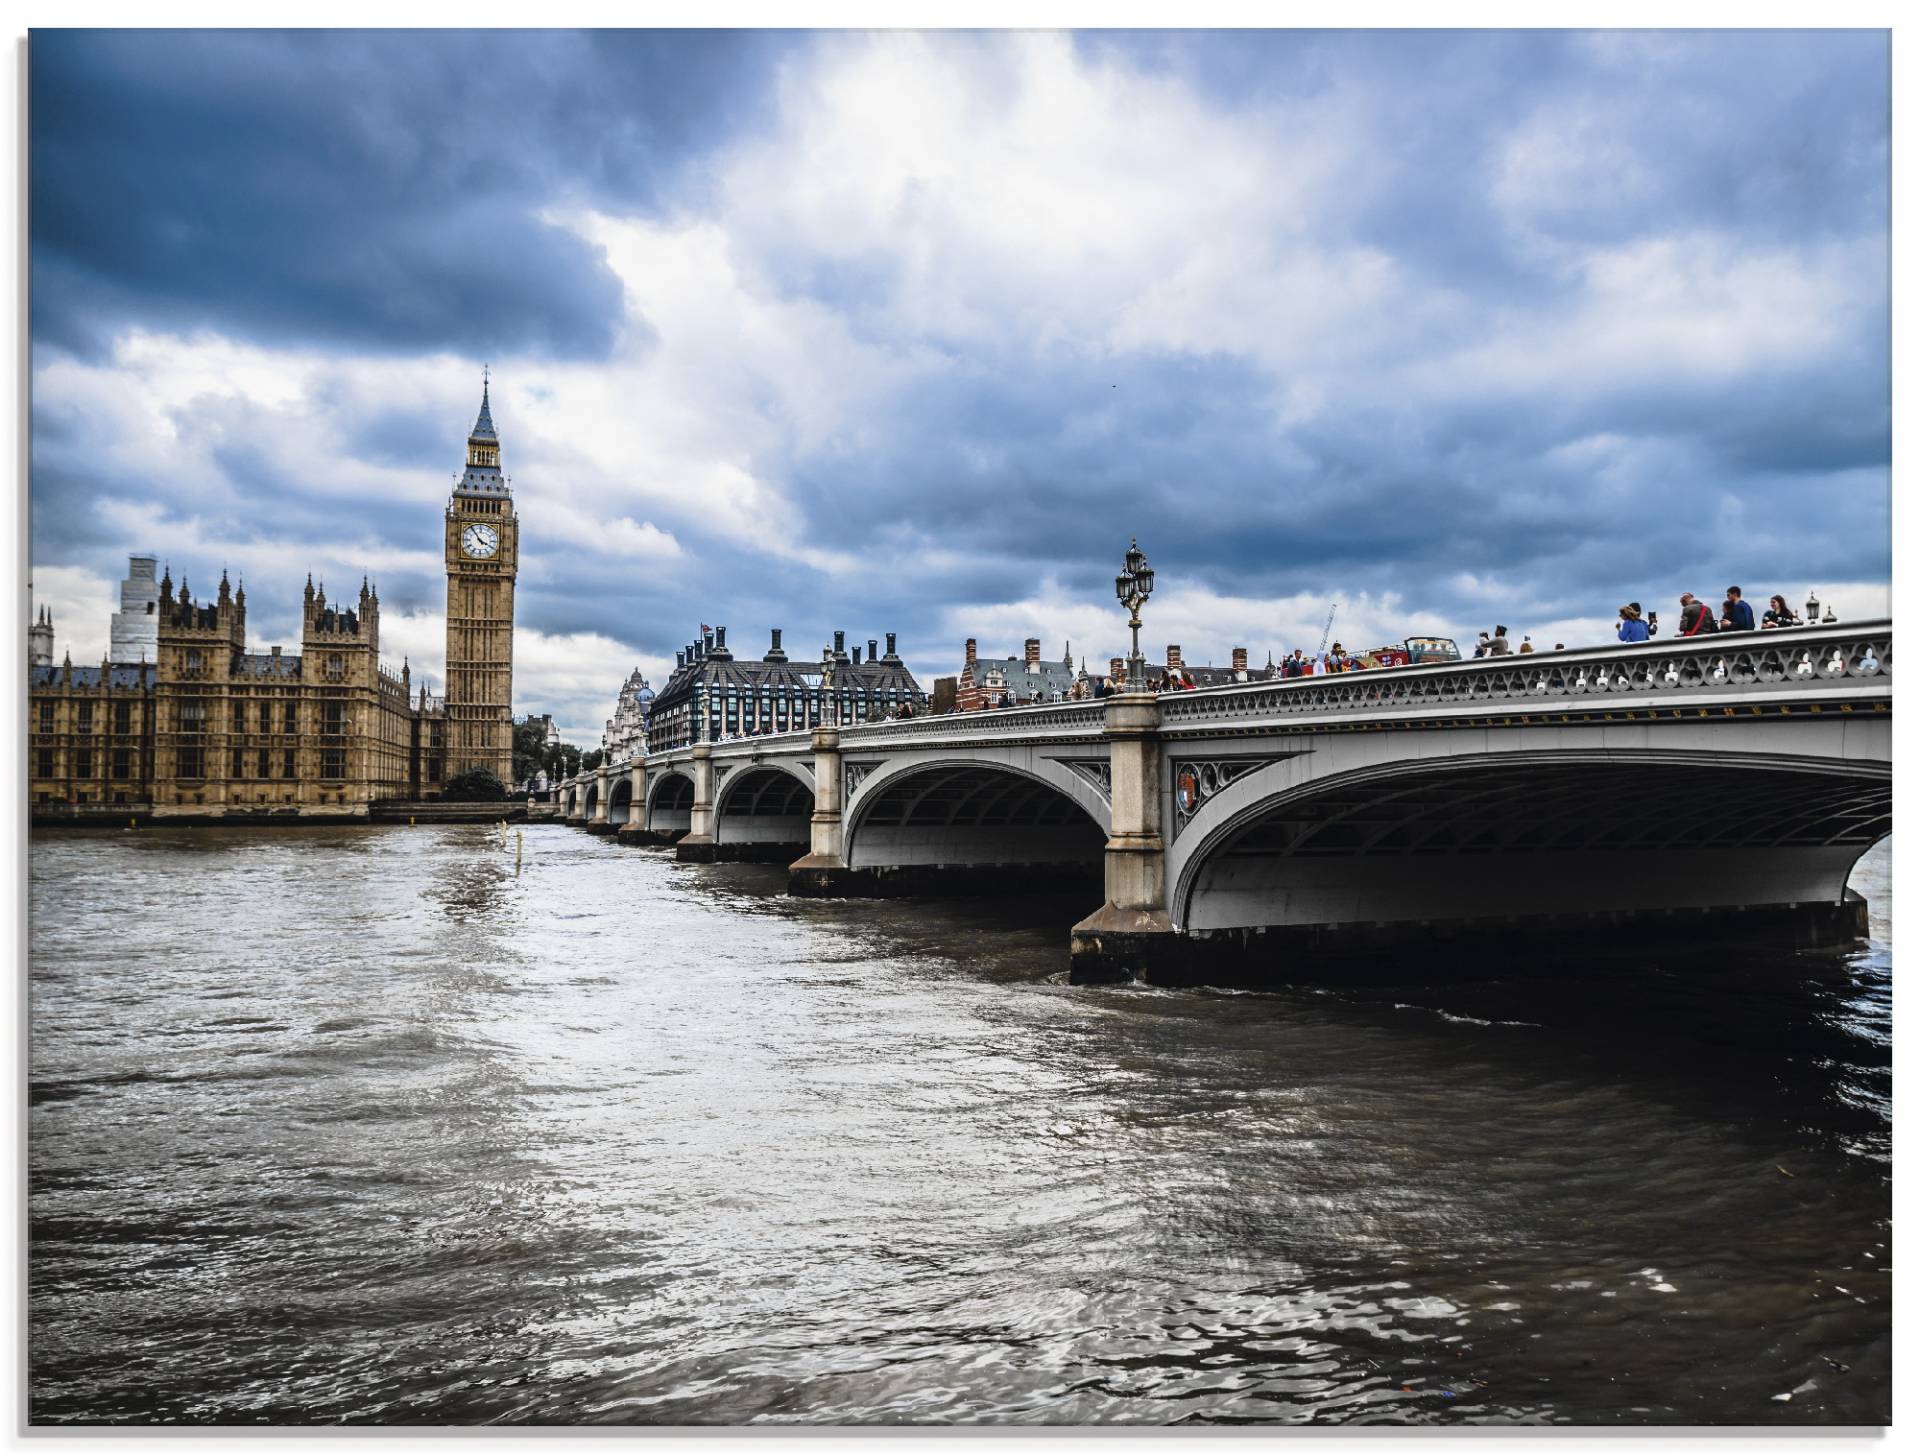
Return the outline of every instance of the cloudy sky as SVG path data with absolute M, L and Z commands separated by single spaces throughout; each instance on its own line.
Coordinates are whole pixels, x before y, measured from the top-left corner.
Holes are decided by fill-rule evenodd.
M 522 521 L 516 707 L 556 713 L 574 740 L 591 743 L 632 665 L 659 677 L 703 621 L 757 652 L 777 624 L 795 655 L 893 630 L 923 682 L 956 669 L 964 637 L 1007 655 L 1027 636 L 1098 659 L 1125 649 L 1111 578 L 1133 533 L 1160 572 L 1145 640 L 1200 661 L 1314 645 L 1331 601 L 1348 646 L 1504 624 L 1541 641 L 1597 642 L 1624 599 L 1672 610 L 1679 591 L 1820 594 L 1854 615 L 1886 610 L 1889 548 L 1889 47 L 1884 33 L 1510 34 L 127 33 L 37 31 L 30 43 L 33 585 L 77 660 L 98 659 L 126 555 L 152 550 L 201 590 L 244 572 L 256 644 L 297 643 L 300 587 L 310 569 L 338 595 L 372 573 L 384 599 L 383 653 L 438 678 L 444 637 L 439 515 L 477 406 L 482 361 Z

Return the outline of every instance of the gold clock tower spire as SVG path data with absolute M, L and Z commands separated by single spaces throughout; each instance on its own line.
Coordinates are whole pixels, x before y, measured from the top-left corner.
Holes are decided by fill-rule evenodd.
M 512 674 L 513 606 L 518 554 L 518 523 L 507 478 L 501 473 L 499 443 L 490 412 L 490 378 L 483 373 L 483 395 L 479 415 L 468 438 L 466 469 L 455 486 L 445 516 L 445 553 L 447 574 L 446 647 L 447 776 L 484 766 L 510 786 L 512 779 Z

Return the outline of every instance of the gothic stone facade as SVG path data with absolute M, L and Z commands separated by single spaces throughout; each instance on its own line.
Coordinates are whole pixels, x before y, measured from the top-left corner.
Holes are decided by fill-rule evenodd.
M 364 817 L 375 802 L 437 799 L 447 778 L 471 766 L 488 766 L 507 782 L 511 768 L 512 591 L 517 567 L 517 522 L 499 465 L 499 448 L 484 390 L 481 414 L 469 439 L 468 467 L 446 512 L 448 591 L 448 701 L 414 692 L 408 666 L 394 674 L 379 659 L 380 599 L 364 580 L 357 601 L 333 604 L 309 578 L 304 599 L 300 653 L 247 651 L 245 590 L 222 579 L 213 602 L 195 601 L 184 578 L 176 592 L 169 572 L 159 584 L 156 659 L 133 664 L 51 665 L 51 621 L 36 622 L 29 678 L 29 801 L 35 819 L 115 819 L 133 812 L 163 818 Z
M 447 576 L 446 641 L 446 704 L 448 761 L 451 774 L 478 767 L 490 770 L 503 783 L 512 783 L 512 658 L 514 597 L 518 560 L 518 523 L 507 478 L 501 471 L 500 447 L 491 416 L 487 390 L 484 386 L 481 410 L 468 442 L 467 466 L 445 511 L 444 545 Z
M 197 602 L 184 579 L 176 595 L 170 576 L 161 582 L 157 662 L 126 665 L 35 667 L 30 678 L 30 804 L 36 818 L 117 816 L 126 811 L 156 817 L 363 816 L 374 801 L 437 797 L 444 774 L 445 714 L 423 694 L 414 700 L 408 668 L 393 674 L 378 659 L 379 600 L 364 582 L 356 607 L 336 607 L 309 581 L 305 591 L 301 653 L 246 651 L 246 593 L 223 578 L 214 602 Z

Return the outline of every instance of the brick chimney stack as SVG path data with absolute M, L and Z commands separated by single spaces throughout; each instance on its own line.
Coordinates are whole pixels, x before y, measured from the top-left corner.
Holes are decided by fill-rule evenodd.
M 1176 644 L 1170 644 L 1167 648 L 1166 664 L 1169 669 L 1175 669 L 1183 667 L 1183 663 L 1180 646 Z
M 1037 669 L 1040 663 L 1040 640 L 1036 638 L 1027 638 L 1024 645 L 1025 649 L 1025 664 L 1030 670 Z
M 1232 650 L 1232 668 L 1236 673 L 1245 674 L 1248 668 L 1248 648 L 1235 646 Z
M 1124 663 L 1123 658 L 1119 656 L 1109 657 L 1109 669 L 1108 674 L 1109 678 L 1118 678 L 1122 671 Z
M 968 667 L 973 667 L 977 661 L 977 642 L 975 638 L 967 638 L 965 642 L 964 655 L 964 664 Z

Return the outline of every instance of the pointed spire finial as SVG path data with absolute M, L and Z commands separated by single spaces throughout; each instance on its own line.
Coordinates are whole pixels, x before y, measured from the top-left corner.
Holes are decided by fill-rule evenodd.
M 475 440 L 495 441 L 496 435 L 490 411 L 490 370 L 483 366 L 483 397 L 480 411 L 470 437 Z M 481 461 L 470 460 L 470 464 Z M 491 464 L 495 461 L 484 461 Z

